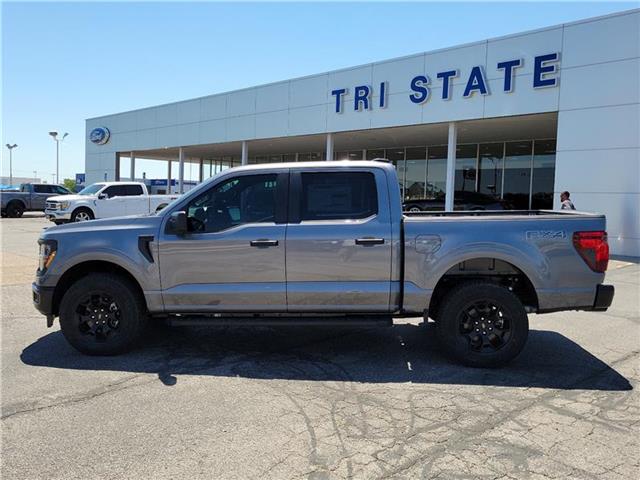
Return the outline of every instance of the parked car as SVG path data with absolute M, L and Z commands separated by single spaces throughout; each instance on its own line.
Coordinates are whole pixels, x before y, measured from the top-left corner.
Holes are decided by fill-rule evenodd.
M 569 310 L 605 311 L 613 301 L 613 287 L 603 284 L 609 256 L 604 216 L 573 211 L 444 213 L 403 215 L 396 171 L 389 163 L 359 161 L 250 165 L 223 171 L 154 215 L 64 225 L 44 230 L 40 237 L 40 264 L 33 287 L 33 304 L 46 316 L 49 327 L 58 316 L 64 337 L 80 352 L 95 355 L 118 354 L 131 348 L 144 334 L 147 321 L 162 319 L 173 325 L 266 325 L 390 325 L 393 318 L 422 316 L 434 319 L 436 332 L 444 351 L 465 364 L 484 367 L 502 365 L 515 357 L 524 347 L 529 330 L 527 314 Z
M 513 208 L 510 203 L 504 200 L 498 199 L 492 196 L 477 192 L 461 191 L 456 191 L 454 195 L 454 210 L 468 211 L 489 210 L 504 210 Z M 403 204 L 403 211 L 413 212 L 430 211 L 443 211 L 445 208 L 445 197 L 443 192 L 442 194 L 432 199 L 418 199 L 406 200 Z
M 7 216 L 12 218 L 21 217 L 25 211 L 44 211 L 45 207 L 46 199 L 53 196 L 64 196 L 72 194 L 69 190 L 62 186 L 53 184 L 35 183 L 26 183 L 21 185 L 18 191 L 3 190 L 0 194 L 1 202 L 1 212 L 3 217 Z
M 178 195 L 150 195 L 145 184 L 137 182 L 103 182 L 89 185 L 77 194 L 61 197 L 52 197 L 47 200 L 45 212 L 46 217 L 57 224 L 86 221 L 96 219 L 130 215 L 136 215 L 152 213 L 162 208 L 178 197 Z

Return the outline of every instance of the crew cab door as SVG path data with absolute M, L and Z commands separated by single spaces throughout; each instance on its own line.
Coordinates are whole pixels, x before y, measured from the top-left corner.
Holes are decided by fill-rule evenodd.
M 171 210 L 183 210 L 187 213 L 188 233 L 183 235 L 165 234 L 165 220 L 159 235 L 159 258 L 163 299 L 167 312 L 199 312 L 286 311 L 285 242 L 288 173 L 285 169 L 266 173 L 246 171 L 224 176 L 200 195 Z
M 45 208 L 46 199 L 52 196 L 57 195 L 52 189 L 52 185 L 32 184 L 31 205 L 31 210 L 44 210 Z M 28 189 L 28 185 L 26 188 Z
M 124 185 L 111 185 L 100 192 L 95 202 L 96 214 L 96 218 L 107 218 L 127 215 L 125 203 L 126 199 L 125 200 L 126 193 Z M 101 198 L 103 194 L 105 197 Z
M 125 201 L 125 207 L 126 215 L 140 215 L 149 213 L 149 198 L 143 189 L 142 185 L 136 184 L 130 184 L 128 185 L 124 185 L 124 192 L 127 197 Z
M 387 183 L 384 172 L 379 169 L 340 168 L 333 171 L 325 167 L 316 171 L 305 169 L 291 171 L 289 223 L 287 227 L 286 246 L 288 311 L 293 312 L 389 312 L 390 308 L 392 234 Z

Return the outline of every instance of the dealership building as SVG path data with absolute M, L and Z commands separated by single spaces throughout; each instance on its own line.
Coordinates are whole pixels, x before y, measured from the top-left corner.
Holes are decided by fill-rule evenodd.
M 578 210 L 606 213 L 611 250 L 618 255 L 640 256 L 640 9 L 556 26 L 235 91 L 94 118 L 86 120 L 86 182 L 136 178 L 136 158 L 152 159 L 166 163 L 167 178 L 175 181 L 178 190 L 185 187 L 185 164 L 197 169 L 201 181 L 227 168 L 244 164 L 319 160 L 387 158 L 397 169 L 404 202 L 441 198 L 449 190 L 457 201 L 470 194 L 516 209 L 559 208 L 559 193 L 567 189 Z M 130 158 L 125 172 L 120 167 L 124 157 Z

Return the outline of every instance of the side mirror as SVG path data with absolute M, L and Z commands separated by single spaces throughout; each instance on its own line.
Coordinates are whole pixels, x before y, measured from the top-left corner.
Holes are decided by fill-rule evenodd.
M 187 219 L 187 215 L 185 211 L 179 211 L 171 213 L 171 214 L 166 227 L 166 233 L 170 234 L 179 235 L 183 235 L 188 232 Z
M 98 199 L 102 199 L 101 200 L 109 198 L 108 197 L 108 195 L 104 193 L 100 193 L 99 195 L 98 193 Z

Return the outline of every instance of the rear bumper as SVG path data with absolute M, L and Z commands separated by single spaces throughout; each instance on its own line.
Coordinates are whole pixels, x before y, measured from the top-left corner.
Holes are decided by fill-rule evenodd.
M 38 311 L 47 316 L 53 316 L 53 305 L 54 287 L 46 287 L 40 286 L 35 283 L 32 283 L 32 298 L 33 304 Z
M 606 311 L 612 303 L 615 291 L 614 286 L 610 285 L 598 284 L 596 290 L 596 294 L 594 304 L 591 310 L 596 311 Z

